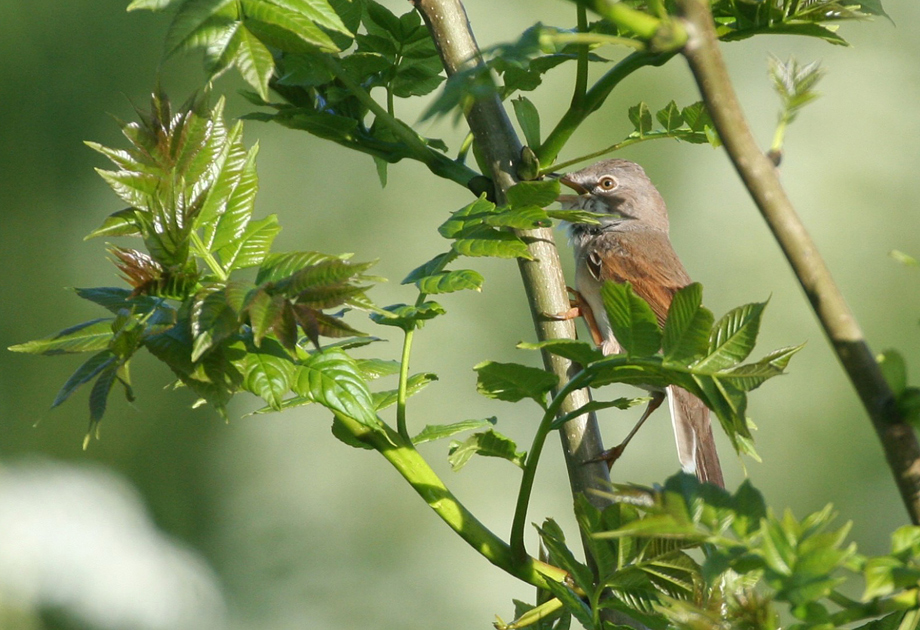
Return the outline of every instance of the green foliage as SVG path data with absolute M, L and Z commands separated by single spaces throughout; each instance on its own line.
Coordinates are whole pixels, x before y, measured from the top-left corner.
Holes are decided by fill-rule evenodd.
M 270 254 L 271 244 L 279 229 L 275 216 L 253 221 L 253 202 L 258 183 L 255 168 L 256 148 L 244 149 L 241 123 L 228 128 L 223 119 L 223 100 L 210 110 L 204 98 L 196 98 L 174 111 L 165 96 L 155 93 L 150 112 L 140 114 L 140 122 L 120 125 L 131 146 L 126 151 L 88 143 L 114 163 L 118 170 L 98 171 L 129 208 L 114 213 L 91 236 L 140 236 L 148 251 L 110 246 L 114 262 L 131 288 L 78 289 L 76 294 L 107 309 L 114 316 L 91 320 L 46 338 L 14 346 L 11 350 L 45 355 L 93 352 L 64 385 L 52 405 L 62 404 L 80 387 L 93 383 L 90 395 L 90 435 L 104 414 L 111 389 L 118 382 L 132 400 L 129 362 L 143 348 L 168 365 L 181 383 L 222 413 L 231 397 L 240 390 L 256 394 L 275 410 L 306 398 L 372 427 L 378 422 L 366 380 L 358 365 L 339 349 L 320 349 L 320 337 L 344 338 L 362 334 L 329 309 L 348 308 L 376 310 L 365 294 L 372 278 L 363 274 L 372 264 L 311 252 Z M 256 267 L 256 283 L 239 278 L 239 273 Z M 311 341 L 315 349 L 310 352 L 303 340 Z
M 627 284 L 603 287 L 604 307 L 624 354 L 607 356 L 585 341 L 557 340 L 519 344 L 570 359 L 581 368 L 565 386 L 548 371 L 520 364 L 485 361 L 476 366 L 478 392 L 495 401 L 534 400 L 543 414 L 529 453 L 496 430 L 497 418 L 454 421 L 440 417 L 412 437 L 407 425 L 407 401 L 438 379 L 434 373 L 408 371 L 413 335 L 447 309 L 429 296 L 481 290 L 485 279 L 477 270 L 449 268 L 461 258 L 531 259 L 524 232 L 564 221 L 597 223 L 598 215 L 586 211 L 546 209 L 559 195 L 558 180 L 539 180 L 541 144 L 551 145 L 552 160 L 585 117 L 600 107 L 618 82 L 640 67 L 665 63 L 684 41 L 673 0 L 578 3 L 602 11 L 603 18 L 578 30 L 536 24 L 514 42 L 486 50 L 484 63 L 453 74 L 422 116 L 462 115 L 483 95 L 509 100 L 528 147 L 515 171 L 524 181 L 506 190 L 507 204 L 496 205 L 493 183 L 464 164 L 471 143 L 465 141 L 451 160 L 444 142 L 422 136 L 397 115 L 398 100 L 430 95 L 445 82 L 438 51 L 416 11 L 397 15 L 373 0 L 133 0 L 128 9 L 174 10 L 165 55 L 202 49 L 209 80 L 235 67 L 253 91 L 245 95 L 260 110 L 245 117 L 304 131 L 372 156 L 385 186 L 388 165 L 407 158 L 422 162 L 435 174 L 485 194 L 451 214 L 438 228 L 450 248 L 411 271 L 402 282 L 417 287 L 416 301 L 377 308 L 365 294 L 378 279 L 347 255 L 270 251 L 280 228 L 276 217 L 253 218 L 258 147 L 244 147 L 241 123 L 226 124 L 221 99 L 212 109 L 204 95 L 176 109 L 158 92 L 136 123 L 121 123 L 127 150 L 87 143 L 116 166 L 99 172 L 124 204 L 87 237 L 140 237 L 144 250 L 111 245 L 108 252 L 130 288 L 79 288 L 76 293 L 109 313 L 50 336 L 11 347 L 14 351 L 47 355 L 91 353 L 59 390 L 54 407 L 88 384 L 91 436 L 117 385 L 133 400 L 129 363 L 143 349 L 167 365 L 183 387 L 223 415 L 233 395 L 246 391 L 265 401 L 261 413 L 317 403 L 332 413 L 332 435 L 351 446 L 379 451 L 459 534 L 496 565 L 543 588 L 537 606 L 516 602 L 515 622 L 496 626 L 568 629 L 573 619 L 586 628 L 612 628 L 605 611 L 620 612 L 651 628 L 779 628 L 778 605 L 787 607 L 797 629 L 838 627 L 865 622 L 864 629 L 917 626 L 920 528 L 902 528 L 893 535 L 891 554 L 867 559 L 845 544 L 848 526 L 832 530 L 830 508 L 799 521 L 789 513 L 777 518 L 747 481 L 733 494 L 681 474 L 653 489 L 619 485 L 602 511 L 579 494 L 574 505 L 588 557 L 581 562 L 552 518 L 537 528 L 547 563 L 527 558 L 523 542 L 527 507 L 546 434 L 587 412 L 632 407 L 646 398 L 596 400 L 563 414 L 563 402 L 576 389 L 619 383 L 657 387 L 679 385 L 701 398 L 715 412 L 736 450 L 754 454 L 746 411 L 748 393 L 783 371 L 800 346 L 781 349 L 743 365 L 753 350 L 766 303 L 735 307 L 718 321 L 702 304 L 702 287 L 694 283 L 676 293 L 663 325 Z M 414 447 L 471 431 L 469 438 L 450 442 L 447 461 L 457 471 L 478 455 L 506 459 L 524 471 L 509 545 L 483 528 L 448 492 Z M 840 44 L 836 21 L 886 15 L 878 0 L 842 3 L 837 0 L 718 0 L 712 4 L 720 37 L 728 42 L 763 33 L 808 35 Z M 635 131 L 598 155 L 656 137 L 720 146 L 711 118 L 701 101 L 682 108 L 673 101 L 654 113 L 644 101 L 627 110 Z M 577 86 L 570 109 L 548 135 L 534 102 L 519 93 L 538 89 L 546 72 L 573 60 Z M 820 69 L 791 62 L 771 66 L 783 103 L 782 128 L 813 96 Z M 352 355 L 375 341 L 343 318 L 351 310 L 369 311 L 372 323 L 400 330 L 404 340 L 401 360 Z M 893 350 L 879 359 L 903 417 L 920 425 L 920 389 L 908 386 L 906 362 Z M 588 64 L 607 61 L 593 51 L 608 43 L 637 49 L 588 88 Z M 860 602 L 841 595 L 838 587 L 855 575 L 867 584 Z M 382 416 L 395 406 L 396 431 Z M 391 376 L 397 386 L 370 387 Z
M 714 411 L 736 450 L 756 456 L 746 415 L 747 394 L 771 378 L 782 374 L 790 359 L 802 346 L 779 349 L 753 363 L 741 364 L 753 350 L 765 303 L 749 304 L 732 310 L 715 323 L 712 313 L 701 306 L 702 290 L 695 282 L 676 293 L 662 330 L 648 304 L 633 293 L 628 283 L 618 284 L 609 282 L 601 289 L 609 321 L 624 351 L 622 355 L 603 356 L 588 343 L 577 341 L 550 342 L 538 344 L 521 344 L 523 348 L 544 349 L 581 363 L 583 371 L 571 381 L 576 385 L 597 388 L 613 383 L 626 383 L 644 386 L 661 387 L 677 385 L 697 395 Z M 617 402 L 611 406 L 624 407 Z
M 830 506 L 799 521 L 788 511 L 778 518 L 767 508 L 761 494 L 746 481 L 732 494 L 682 473 L 668 479 L 662 487 L 619 486 L 611 496 L 613 503 L 601 511 L 583 497 L 576 501 L 576 514 L 597 576 L 569 550 L 561 529 L 550 519 L 538 531 L 552 563 L 566 569 L 570 579 L 549 586 L 551 592 L 565 610 L 586 628 L 605 628 L 600 614 L 608 608 L 623 612 L 651 628 L 779 628 L 779 605 L 785 606 L 799 630 L 836 627 L 869 621 L 865 628 L 895 627 L 916 605 L 916 590 L 920 569 L 920 527 L 902 527 L 893 534 L 891 554 L 868 558 L 857 554 L 855 543 L 846 544 L 849 525 L 832 529 L 833 512 Z M 866 587 L 860 601 L 847 598 L 837 589 L 855 580 L 865 581 Z M 686 551 L 702 546 L 702 564 Z M 516 622 L 498 627 L 523 627 Z

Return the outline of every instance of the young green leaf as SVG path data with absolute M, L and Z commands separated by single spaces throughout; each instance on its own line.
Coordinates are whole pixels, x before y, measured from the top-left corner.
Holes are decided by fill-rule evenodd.
M 384 307 L 383 311 L 391 314 L 372 313 L 371 318 L 376 324 L 399 327 L 406 331 L 421 327 L 425 321 L 444 314 L 446 311 L 437 302 L 427 301 L 418 306 L 401 304 Z
M 412 443 L 416 446 L 420 444 L 450 437 L 462 432 L 490 427 L 495 425 L 498 420 L 494 417 L 483 419 L 467 420 L 445 425 L 426 425 L 421 432 L 412 438 Z
M 541 350 L 545 349 L 550 352 L 568 359 L 581 365 L 586 366 L 604 357 L 603 353 L 592 344 L 584 341 L 567 339 L 552 339 L 539 342 L 521 342 L 516 346 L 521 349 Z
M 698 367 L 713 370 L 719 370 L 736 365 L 750 354 L 755 344 L 763 311 L 766 305 L 765 303 L 753 303 L 733 309 L 724 315 L 715 325 L 710 336 L 707 355 L 697 363 Z
M 508 203 L 513 208 L 531 206 L 544 207 L 556 201 L 560 193 L 560 185 L 558 179 L 543 180 L 520 182 L 508 189 L 507 194 Z
M 658 121 L 667 132 L 672 133 L 682 126 L 684 122 L 681 112 L 674 101 L 672 99 L 666 107 L 656 113 L 656 117 Z
M 249 348 L 240 360 L 233 363 L 243 376 L 242 387 L 260 397 L 274 410 L 280 410 L 284 398 L 291 390 L 294 377 L 297 369 L 284 349 L 279 343 L 272 340 L 264 340 L 260 349 Z
M 465 232 L 462 237 L 456 239 L 452 245 L 452 250 L 460 255 L 472 257 L 521 258 L 531 260 L 533 256 L 529 253 L 526 243 L 511 232 L 502 231 L 485 226 L 478 226 Z
M 471 290 L 480 291 L 484 280 L 481 274 L 472 270 L 455 270 L 453 271 L 445 271 L 418 279 L 416 285 L 421 293 L 434 294 L 446 293 L 464 290 Z
M 15 345 L 9 347 L 9 351 L 44 355 L 48 356 L 52 355 L 102 350 L 108 348 L 113 337 L 112 324 L 112 318 L 100 318 L 83 323 L 61 331 L 52 336 Z
M 539 112 L 530 100 L 523 96 L 511 100 L 517 120 L 524 135 L 525 140 L 528 146 L 533 147 L 539 147 L 541 140 Z
M 693 283 L 676 292 L 672 300 L 663 332 L 662 347 L 665 360 L 687 363 L 706 354 L 710 332 L 714 322 L 714 317 L 710 311 L 702 306 L 702 285 Z
M 452 442 L 449 452 L 448 460 L 453 470 L 458 472 L 475 455 L 500 458 L 509 461 L 519 467 L 523 468 L 527 453 L 516 451 L 516 444 L 510 439 L 492 429 L 487 431 L 474 434 L 464 442 Z
M 642 102 L 629 108 L 628 113 L 629 120 L 633 123 L 636 132 L 640 137 L 651 131 L 652 127 L 652 119 L 650 110 L 645 102 Z
M 340 350 L 333 349 L 314 353 L 295 370 L 292 388 L 296 394 L 309 397 L 336 413 L 340 413 L 370 427 L 376 427 L 380 424 L 375 412 L 371 395 L 366 383 L 353 359 Z
M 91 357 L 86 361 L 72 374 L 59 391 L 52 404 L 52 408 L 57 407 L 69 398 L 79 387 L 92 380 L 104 370 L 116 364 L 119 359 L 110 350 L 104 350 Z
M 542 407 L 546 407 L 546 394 L 558 385 L 558 378 L 553 374 L 541 369 L 514 363 L 502 363 L 486 361 L 474 367 L 478 377 L 477 382 L 477 391 L 490 398 L 511 402 L 516 402 L 525 398 L 531 398 Z
M 604 284 L 601 292 L 605 309 L 616 339 L 627 355 L 648 356 L 655 355 L 662 346 L 662 333 L 658 326 L 657 318 L 648 303 L 634 293 L 629 282 L 620 284 L 609 281 Z
M 406 389 L 407 397 L 411 397 L 425 389 L 429 383 L 439 380 L 436 374 L 430 373 L 421 373 L 412 375 L 408 379 Z M 372 395 L 374 408 L 379 411 L 398 403 L 398 390 L 394 389 L 375 393 Z

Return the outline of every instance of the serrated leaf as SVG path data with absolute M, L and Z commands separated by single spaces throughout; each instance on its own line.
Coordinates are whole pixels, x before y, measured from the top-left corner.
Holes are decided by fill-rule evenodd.
M 417 435 L 412 438 L 412 443 L 416 446 L 420 444 L 450 437 L 462 432 L 490 427 L 495 425 L 498 420 L 494 417 L 483 419 L 467 420 L 444 425 L 426 425 Z
M 301 396 L 309 396 L 314 400 L 336 413 L 340 413 L 370 427 L 376 427 L 380 424 L 375 413 L 371 395 L 366 383 L 353 359 L 338 349 L 328 349 L 314 353 L 297 368 L 292 389 Z
M 190 46 L 190 42 L 194 39 L 195 34 L 205 28 L 210 20 L 220 14 L 221 10 L 233 4 L 233 0 L 189 0 L 183 2 L 173 19 L 166 37 L 166 54 L 170 55 L 181 48 Z
M 538 110 L 530 100 L 523 96 L 520 96 L 512 100 L 515 115 L 523 133 L 527 146 L 534 148 L 539 147 L 541 142 L 540 123 L 540 119 Z
M 126 11 L 142 10 L 161 11 L 183 0 L 133 0 L 126 9 Z
M 560 193 L 560 184 L 558 179 L 543 180 L 520 182 L 510 187 L 506 193 L 509 205 L 514 208 L 531 206 L 544 207 L 556 201 Z
M 522 258 L 529 260 L 533 258 L 529 252 L 526 243 L 511 232 L 500 231 L 484 226 L 479 226 L 464 233 L 463 237 L 456 239 L 452 245 L 452 250 L 461 255 L 473 257 Z
M 113 337 L 112 324 L 112 318 L 100 318 L 79 324 L 61 331 L 52 336 L 15 345 L 9 347 L 9 351 L 44 355 L 48 356 L 61 354 L 103 350 L 108 347 Z
M 400 362 L 395 360 L 373 359 L 355 359 L 357 365 L 360 370 L 363 377 L 367 380 L 373 380 L 384 377 L 393 375 L 398 373 L 400 369 Z
M 751 352 L 755 344 L 763 311 L 767 303 L 753 303 L 731 310 L 716 323 L 711 333 L 707 355 L 697 363 L 696 367 L 715 371 L 722 370 L 735 365 L 744 360 Z
M 109 215 L 100 226 L 84 237 L 84 241 L 101 236 L 113 237 L 118 236 L 131 236 L 140 235 L 140 230 L 135 217 L 135 210 L 132 208 L 125 208 Z
M 272 340 L 264 340 L 259 350 L 248 349 L 243 358 L 233 363 L 243 376 L 242 384 L 243 388 L 259 396 L 273 409 L 280 410 L 285 396 L 290 392 L 295 373 L 297 369 L 280 344 Z
M 198 361 L 202 355 L 214 346 L 238 331 L 239 325 L 237 312 L 228 303 L 225 291 L 221 287 L 213 286 L 202 290 L 192 299 L 190 318 L 192 334 L 194 338 L 192 356 L 192 361 Z
M 609 216 L 603 213 L 598 213 L 581 210 L 546 210 L 547 217 L 571 223 L 582 223 L 596 225 L 600 224 L 600 220 Z
M 439 233 L 446 239 L 452 239 L 457 238 L 472 228 L 482 224 L 485 218 L 495 213 L 497 206 L 482 196 L 461 209 L 451 213 L 451 217 L 438 228 Z
M 434 294 L 446 293 L 464 290 L 471 290 L 480 291 L 484 280 L 483 276 L 474 270 L 456 270 L 442 272 L 421 278 L 415 283 L 421 293 Z
M 300 53 L 310 51 L 314 46 L 322 51 L 337 52 L 339 48 L 330 36 L 312 19 L 285 7 L 263 0 L 239 0 L 246 18 L 246 25 L 264 42 L 290 52 Z
M 477 391 L 486 397 L 511 402 L 516 402 L 525 398 L 530 398 L 545 408 L 547 394 L 558 385 L 558 378 L 553 374 L 544 370 L 514 363 L 502 363 L 487 361 L 476 365 L 474 369 L 477 373 Z
M 263 259 L 256 278 L 256 284 L 263 284 L 267 282 L 279 282 L 310 266 L 329 260 L 345 260 L 352 256 L 348 254 L 335 256 L 309 251 L 304 252 L 295 252 L 270 254 Z
M 217 251 L 225 270 L 235 270 L 255 266 L 260 264 L 268 254 L 272 243 L 281 229 L 276 215 L 272 214 L 261 220 L 249 223 L 244 234 L 233 242 Z
M 714 316 L 710 311 L 702 306 L 702 284 L 693 283 L 678 291 L 673 297 L 664 328 L 662 342 L 662 349 L 665 360 L 686 363 L 707 353 L 709 337 L 714 321 Z
M 662 335 L 655 315 L 650 306 L 640 297 L 634 294 L 630 283 L 617 284 L 608 280 L 603 286 L 601 292 L 605 309 L 616 339 L 627 355 L 650 356 L 656 354 L 661 347 Z
M 224 66 L 235 64 L 244 80 L 257 91 L 262 98 L 268 100 L 269 81 L 274 70 L 274 61 L 271 53 L 265 45 L 241 23 L 233 33 L 222 56 Z
M 521 342 L 516 346 L 521 349 L 542 350 L 544 349 L 554 354 L 564 357 L 581 365 L 585 366 L 604 357 L 603 353 L 592 344 L 583 341 L 568 339 L 551 339 L 538 342 Z
M 493 227 L 502 227 L 525 230 L 551 226 L 547 213 L 541 208 L 532 204 L 531 206 L 518 206 L 511 209 L 504 209 L 484 218 L 483 224 Z
M 414 269 L 402 280 L 401 284 L 407 284 L 414 283 L 425 277 L 441 272 L 446 266 L 456 258 L 456 254 L 452 252 L 438 254 L 438 255 L 425 263 Z
M 258 348 L 265 336 L 280 319 L 285 301 L 284 297 L 279 295 L 273 295 L 263 290 L 259 290 L 249 299 L 246 309 L 252 329 L 254 341 Z
M 519 467 L 523 468 L 527 453 L 516 451 L 516 444 L 511 439 L 491 429 L 484 432 L 476 433 L 462 443 L 456 442 L 452 443 L 449 452 L 448 461 L 455 472 L 460 470 L 475 455 L 500 458 L 509 461 Z
M 316 24 L 328 29 L 353 37 L 353 33 L 348 29 L 339 16 L 327 0 L 272 0 L 273 3 L 280 6 L 296 12 L 302 15 Z
M 668 133 L 672 133 L 685 123 L 680 110 L 672 99 L 666 107 L 656 113 L 657 120 Z
M 645 102 L 642 102 L 629 108 L 628 112 L 628 116 L 635 128 L 636 133 L 641 137 L 652 130 L 652 118 L 650 110 Z

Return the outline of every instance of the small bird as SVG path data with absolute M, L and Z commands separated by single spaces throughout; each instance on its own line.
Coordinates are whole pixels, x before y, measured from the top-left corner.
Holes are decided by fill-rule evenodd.
M 578 194 L 559 196 L 564 209 L 580 209 L 606 215 L 598 224 L 574 223 L 569 226 L 576 260 L 576 288 L 581 300 L 581 310 L 604 354 L 618 354 L 621 350 L 608 320 L 601 296 L 601 288 L 606 281 L 629 282 L 635 293 L 649 303 L 659 322 L 663 325 L 674 294 L 691 282 L 671 244 L 668 233 L 669 225 L 665 202 L 640 165 L 621 159 L 610 159 L 562 176 L 559 180 Z M 700 399 L 683 389 L 672 385 L 667 390 L 679 461 L 684 471 L 695 474 L 702 481 L 725 486 L 710 422 L 709 410 Z M 620 445 L 601 454 L 597 459 L 612 465 L 641 424 L 664 400 L 664 392 L 652 390 L 653 399 L 637 425 Z

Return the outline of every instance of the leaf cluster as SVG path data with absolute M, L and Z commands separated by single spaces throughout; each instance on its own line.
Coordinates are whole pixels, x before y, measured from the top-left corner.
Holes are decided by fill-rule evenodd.
M 781 626 L 798 629 L 849 627 L 863 621 L 861 628 L 894 628 L 910 619 L 916 609 L 920 527 L 902 527 L 893 534 L 891 554 L 868 558 L 857 553 L 855 543 L 846 544 L 849 526 L 831 527 L 834 514 L 830 506 L 799 521 L 788 510 L 779 518 L 766 507 L 763 497 L 747 480 L 732 494 L 681 472 L 658 487 L 618 486 L 610 496 L 613 503 L 602 511 L 583 498 L 576 501 L 576 514 L 594 569 L 575 558 L 558 526 L 549 519 L 538 530 L 551 562 L 567 570 L 570 579 L 549 585 L 554 600 L 535 607 L 522 607 L 523 614 L 511 624 L 496 624 L 500 628 L 518 628 L 536 618 L 547 629 L 561 617 L 571 616 L 587 629 L 612 627 L 602 614 L 607 608 L 626 614 L 650 628 L 717 629 L 741 627 L 771 629 L 781 628 L 778 604 L 783 604 L 796 622 Z M 865 589 L 858 601 L 843 595 L 839 588 L 855 579 L 865 582 Z M 702 563 L 686 552 L 694 547 L 703 547 Z
M 140 237 L 148 251 L 111 246 L 114 261 L 131 288 L 77 289 L 78 296 L 104 307 L 111 315 L 74 326 L 49 337 L 11 347 L 15 351 L 49 355 L 93 352 L 63 386 L 52 406 L 65 402 L 79 387 L 93 383 L 90 398 L 90 434 L 102 418 L 111 389 L 118 382 L 133 399 L 129 368 L 131 359 L 143 348 L 169 366 L 181 384 L 222 413 L 231 397 L 238 391 L 251 391 L 276 410 L 287 404 L 286 396 L 323 403 L 337 413 L 345 413 L 370 426 L 378 423 L 366 381 L 357 363 L 338 348 L 320 349 L 320 337 L 347 338 L 364 336 L 342 319 L 343 309 L 376 310 L 365 294 L 374 278 L 364 275 L 372 263 L 353 263 L 348 256 L 332 256 L 314 252 L 270 253 L 271 244 L 280 228 L 274 215 L 254 221 L 253 206 L 258 183 L 255 167 L 256 146 L 248 150 L 242 144 L 242 123 L 228 127 L 223 118 L 223 100 L 210 110 L 204 98 L 194 99 L 174 111 L 165 96 L 155 93 L 150 112 L 141 113 L 138 123 L 121 123 L 130 148 L 117 150 L 89 143 L 115 164 L 118 169 L 98 172 L 129 207 L 112 214 L 89 236 Z M 247 280 L 247 271 L 255 268 L 255 281 Z

